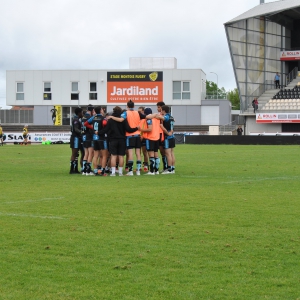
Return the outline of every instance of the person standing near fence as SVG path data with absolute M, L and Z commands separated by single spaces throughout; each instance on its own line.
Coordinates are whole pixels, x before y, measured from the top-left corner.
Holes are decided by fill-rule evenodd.
M 279 90 L 280 86 L 280 75 L 277 73 L 279 72 L 277 72 L 274 78 L 275 86 L 276 90 L 278 88 Z
M 254 108 L 254 112 L 255 114 L 258 109 L 258 102 L 257 98 L 253 98 L 255 99 L 252 101 L 253 110 Z
M 242 135 L 243 131 L 243 130 L 240 125 L 237 129 L 237 135 L 240 136 Z

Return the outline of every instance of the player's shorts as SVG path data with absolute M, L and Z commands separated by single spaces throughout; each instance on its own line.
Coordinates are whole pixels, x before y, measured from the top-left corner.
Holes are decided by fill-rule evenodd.
M 141 141 L 141 145 L 142 147 L 146 146 L 146 140 L 144 137 Z
M 81 149 L 82 146 L 82 142 L 80 137 L 72 136 L 71 134 L 70 141 L 70 148 L 75 149 Z
M 108 145 L 106 140 L 95 140 L 93 141 L 94 145 L 94 149 L 95 151 L 104 150 L 108 150 Z
M 24 136 L 23 134 L 23 139 L 25 139 L 29 136 L 26 134 Z
M 170 138 L 172 139 L 166 139 L 163 141 L 163 145 L 164 149 L 170 149 L 175 148 L 175 138 Z
M 85 148 L 89 148 L 93 147 L 93 145 L 92 140 L 85 140 L 87 141 L 83 141 L 83 147 Z
M 140 149 L 141 147 L 141 142 L 140 135 L 135 135 L 133 136 L 127 136 L 126 139 L 126 148 L 129 149 Z
M 0 133 L 0 139 L 3 137 L 2 133 L 1 135 Z
M 147 151 L 151 151 L 158 152 L 159 146 L 159 140 L 155 141 L 146 139 L 146 147 Z
M 160 147 L 164 147 L 164 142 L 162 138 L 162 135 L 164 134 L 160 133 L 159 145 Z
M 111 155 L 115 155 L 124 156 L 126 151 L 126 143 L 124 139 L 111 139 L 109 143 L 109 151 Z

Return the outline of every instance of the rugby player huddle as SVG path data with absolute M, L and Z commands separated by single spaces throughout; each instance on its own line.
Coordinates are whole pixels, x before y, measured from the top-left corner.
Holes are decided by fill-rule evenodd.
M 142 165 L 142 152 L 143 154 L 143 170 L 145 175 L 171 174 L 175 174 L 175 158 L 174 154 L 175 140 L 173 133 L 174 119 L 170 114 L 170 108 L 163 102 L 158 102 L 157 107 L 158 113 L 152 113 L 151 108 L 140 107 L 138 112 L 134 110 L 134 104 L 131 100 L 127 102 L 127 109 L 125 110 L 118 106 L 114 107 L 113 112 L 105 115 L 104 109 L 100 106 L 94 107 L 89 105 L 84 113 L 81 107 L 75 108 L 75 115 L 72 119 L 70 145 L 72 152 L 70 164 L 70 174 L 80 174 L 88 176 L 108 176 L 108 172 L 112 176 L 123 176 L 124 162 L 124 157 L 126 154 L 126 164 L 125 169 L 127 176 L 134 176 L 134 171 L 137 176 L 141 175 Z M 78 171 L 78 161 L 79 151 L 81 151 L 81 172 Z M 159 170 L 161 163 L 158 153 L 159 149 L 161 154 L 163 167 L 160 174 Z M 136 169 L 133 170 L 134 162 L 134 153 L 136 157 Z

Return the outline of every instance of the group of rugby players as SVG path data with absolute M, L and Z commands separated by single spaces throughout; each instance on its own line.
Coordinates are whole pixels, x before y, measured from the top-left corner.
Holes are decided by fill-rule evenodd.
M 88 176 L 92 175 L 109 176 L 116 176 L 117 172 L 119 176 L 123 176 L 124 157 L 126 154 L 126 166 L 125 171 L 127 176 L 133 176 L 134 153 L 136 157 L 136 165 L 135 174 L 139 176 L 142 168 L 141 149 L 144 157 L 143 168 L 145 175 L 175 174 L 175 157 L 174 153 L 175 143 L 175 139 L 173 133 L 174 119 L 170 114 L 170 108 L 163 102 L 157 102 L 157 113 L 152 113 L 151 108 L 140 107 L 138 112 L 134 110 L 134 104 L 131 100 L 127 102 L 127 109 L 125 110 L 118 106 L 115 106 L 112 113 L 106 114 L 103 108 L 99 106 L 95 107 L 89 105 L 84 113 L 81 107 L 75 108 L 75 115 L 72 119 L 70 145 L 72 152 L 70 164 L 70 174 L 80 174 Z M 78 171 L 78 164 L 79 150 L 81 153 L 81 171 Z M 162 157 L 163 171 L 159 172 L 160 164 L 159 149 Z

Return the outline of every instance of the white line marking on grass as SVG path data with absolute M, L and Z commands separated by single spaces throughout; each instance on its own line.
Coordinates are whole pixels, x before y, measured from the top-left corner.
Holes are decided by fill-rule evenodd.
M 242 182 L 255 181 L 259 181 L 276 180 L 295 180 L 299 179 L 299 176 L 287 177 L 288 176 L 284 177 L 273 177 L 257 178 L 248 178 L 241 180 L 230 181 L 224 182 L 220 182 L 223 184 L 228 184 Z
M 194 176 L 180 175 L 180 177 L 187 178 L 206 178 L 209 176 Z
M 60 197 L 56 198 L 45 198 L 33 200 L 16 201 L 5 202 L 1 203 L 0 204 L 8 204 L 23 203 L 37 202 L 46 201 L 57 200 L 64 199 L 64 197 Z
M 31 215 L 22 214 L 8 213 L 4 213 L 0 212 L 0 215 L 5 216 L 22 217 L 36 218 L 49 219 L 64 219 L 66 218 L 55 216 L 47 216 Z

